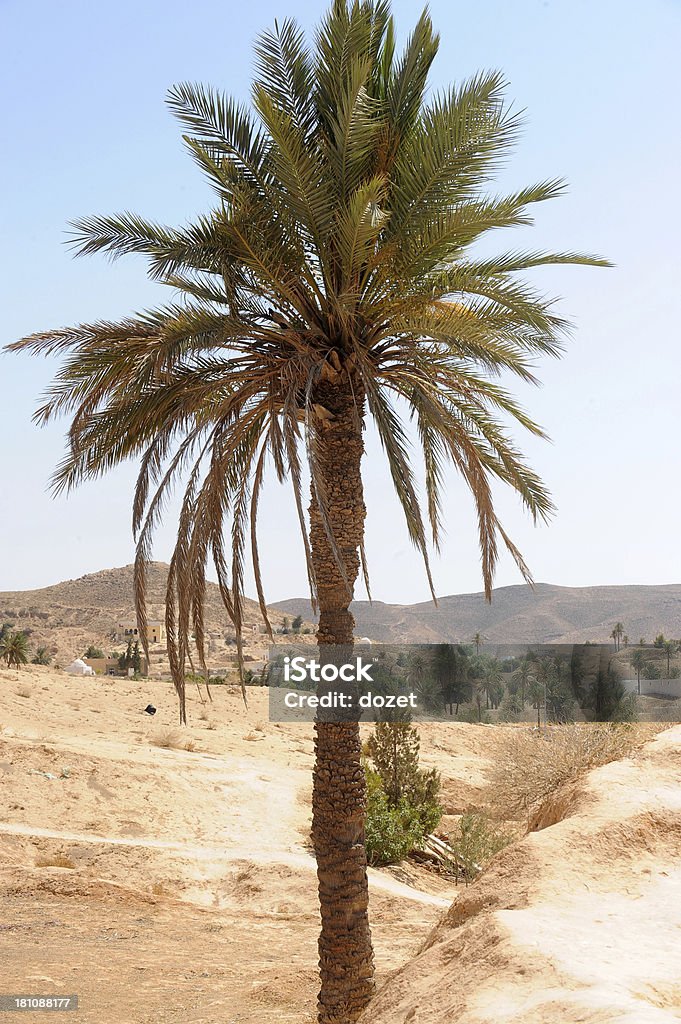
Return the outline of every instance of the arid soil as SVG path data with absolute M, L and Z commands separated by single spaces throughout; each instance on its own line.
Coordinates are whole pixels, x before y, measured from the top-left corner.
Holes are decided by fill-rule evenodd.
M 189 728 L 178 729 L 173 691 L 165 681 L 70 677 L 54 669 L 0 670 L 0 993 L 78 994 L 83 1024 L 312 1022 L 315 1016 L 317 919 L 315 866 L 309 850 L 311 726 L 269 723 L 265 689 L 250 689 L 247 709 L 235 688 L 214 687 L 212 705 L 191 693 Z M 380 991 L 365 1020 L 379 1024 L 523 1021 L 664 1021 L 679 1020 L 678 966 L 681 943 L 680 815 L 681 731 L 672 729 L 632 760 L 600 768 L 544 813 L 543 828 L 497 856 L 478 882 L 463 890 L 412 864 L 370 873 L 372 921 Z M 431 723 L 422 728 L 422 761 L 442 772 L 445 810 L 449 816 L 481 804 L 504 728 Z M 143 712 L 149 701 L 159 709 L 153 719 Z M 23 1021 L 43 1021 L 44 1014 L 25 1013 Z
M 310 725 L 276 725 L 267 720 L 267 690 L 251 689 L 247 710 L 235 688 L 213 687 L 213 704 L 201 705 L 195 689 L 191 695 L 189 729 L 176 726 L 176 700 L 168 682 L 71 677 L 59 671 L 31 666 L 20 671 L 0 671 L 0 960 L 3 966 L 0 992 L 79 993 L 79 1020 L 92 1024 L 158 1021 L 211 1022 L 309 1021 L 313 1019 L 317 929 L 315 864 L 309 849 L 312 734 Z M 415 867 L 371 873 L 372 915 L 380 979 L 410 958 L 452 900 L 455 890 L 435 876 Z M 481 779 L 469 755 L 460 763 L 462 794 L 474 794 Z M 159 709 L 152 719 L 142 711 L 150 700 Z
M 386 984 L 360 1024 L 555 1024 L 561 1022 L 592 1024 L 668 1024 L 681 1019 L 681 726 L 660 734 L 632 758 L 602 766 L 549 801 L 527 838 L 499 853 L 477 883 L 463 893 L 425 943 L 421 954 Z

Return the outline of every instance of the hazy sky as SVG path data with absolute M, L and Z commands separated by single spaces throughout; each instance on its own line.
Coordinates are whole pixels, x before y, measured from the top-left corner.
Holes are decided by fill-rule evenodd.
M 552 436 L 552 445 L 518 437 L 552 491 L 559 511 L 550 528 L 533 528 L 514 497 L 498 493 L 502 517 L 539 581 L 568 585 L 680 582 L 681 550 L 677 537 L 681 489 L 678 454 L 681 357 L 679 343 L 679 164 L 678 65 L 681 46 L 681 5 L 672 1 L 480 0 L 476 5 L 434 0 L 429 7 L 443 40 L 432 78 L 434 89 L 491 66 L 506 72 L 509 96 L 528 113 L 526 131 L 500 186 L 513 187 L 560 174 L 571 183 L 568 197 L 539 208 L 536 228 L 496 235 L 499 250 L 521 244 L 600 252 L 616 262 L 616 269 L 557 268 L 538 272 L 541 288 L 562 297 L 561 311 L 576 325 L 564 359 L 541 366 L 542 389 L 519 389 L 525 404 Z M 3 248 L 1 344 L 34 331 L 99 318 L 115 318 L 167 298 L 169 292 L 148 281 L 140 257 L 110 264 L 104 257 L 74 260 L 64 244 L 67 222 L 75 216 L 131 209 L 167 223 L 181 223 L 210 206 L 211 191 L 183 149 L 179 129 L 163 104 L 167 87 L 181 80 L 204 81 L 244 98 L 248 96 L 252 39 L 278 16 L 293 15 L 310 28 L 325 6 L 300 0 L 266 0 L 237 4 L 215 0 L 118 0 L 114 2 L 0 0 L 3 160 L 0 166 Z M 67 498 L 51 499 L 45 485 L 62 452 L 64 423 L 39 431 L 31 422 L 31 411 L 57 365 L 23 355 L 0 357 L 2 462 L 0 591 L 41 586 L 133 560 L 129 500 L 135 467 L 127 467 Z M 369 559 L 375 598 L 401 603 L 427 599 L 425 578 L 410 545 L 375 440 L 369 435 L 365 468 Z M 269 600 L 305 594 L 306 585 L 289 493 L 273 485 L 263 498 L 260 536 Z M 448 493 L 448 538 L 434 573 L 440 594 L 481 589 L 475 527 L 466 490 L 454 478 Z M 399 0 L 393 6 L 403 35 L 416 20 L 421 5 Z M 159 536 L 156 557 L 167 558 L 172 546 L 172 514 Z M 513 563 L 501 561 L 498 585 L 521 582 Z

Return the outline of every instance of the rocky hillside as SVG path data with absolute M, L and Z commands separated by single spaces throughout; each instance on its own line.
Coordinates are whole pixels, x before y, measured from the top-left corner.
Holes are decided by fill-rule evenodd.
M 674 638 L 681 636 L 681 584 L 658 586 L 607 586 L 572 588 L 538 583 L 534 589 L 524 585 L 496 589 L 491 605 L 486 603 L 481 593 L 442 597 L 437 608 L 432 602 L 404 605 L 360 601 L 353 604 L 358 634 L 382 642 L 442 642 L 469 641 L 477 631 L 493 642 L 552 642 L 575 643 L 590 641 L 608 642 L 614 624 L 620 620 L 633 644 L 643 636 L 649 643 L 659 631 Z M 273 607 L 290 615 L 301 614 L 307 622 L 313 619 L 309 601 L 301 598 L 276 603 Z
M 121 568 L 112 568 L 37 590 L 9 592 L 0 592 L 0 622 L 12 622 L 17 628 L 30 629 L 32 647 L 46 645 L 58 661 L 63 663 L 81 654 L 92 643 L 108 651 L 112 645 L 112 636 L 119 621 L 134 618 L 133 587 L 133 566 L 129 565 Z M 217 585 L 207 583 L 206 622 L 208 638 L 225 650 L 225 636 L 232 631 Z M 162 618 L 168 567 L 165 563 L 150 563 L 148 577 L 148 610 L 150 618 Z M 259 631 L 262 621 L 257 602 L 247 600 L 245 612 L 246 631 L 250 632 L 255 625 Z M 271 619 L 273 627 L 281 625 L 285 614 L 274 610 Z

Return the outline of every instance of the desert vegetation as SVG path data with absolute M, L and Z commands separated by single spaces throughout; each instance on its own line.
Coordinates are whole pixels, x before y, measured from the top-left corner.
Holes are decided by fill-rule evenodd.
M 442 809 L 439 803 L 440 778 L 436 770 L 425 771 L 419 767 L 419 734 L 409 718 L 399 721 L 379 722 L 365 745 L 367 786 L 366 844 L 368 861 L 373 864 L 386 864 L 400 861 L 423 842 L 424 838 L 435 829 L 442 815 Z
M 490 779 L 491 803 L 495 816 L 506 819 L 527 818 L 568 783 L 576 780 L 593 768 L 630 756 L 664 726 L 653 724 L 600 723 L 596 724 L 573 723 L 553 727 L 545 731 L 515 730 L 507 736 L 496 758 Z
M 0 635 L 0 658 L 5 661 L 7 667 L 20 669 L 22 665 L 28 664 L 29 659 L 29 648 L 28 635 L 23 631 L 12 631 L 11 626 L 2 626 L 2 631 Z

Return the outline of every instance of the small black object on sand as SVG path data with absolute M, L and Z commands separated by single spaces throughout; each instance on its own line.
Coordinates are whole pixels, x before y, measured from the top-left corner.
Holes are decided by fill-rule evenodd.
M 153 716 L 156 712 L 156 708 L 152 705 L 150 704 L 144 709 L 145 713 L 146 713 Z

